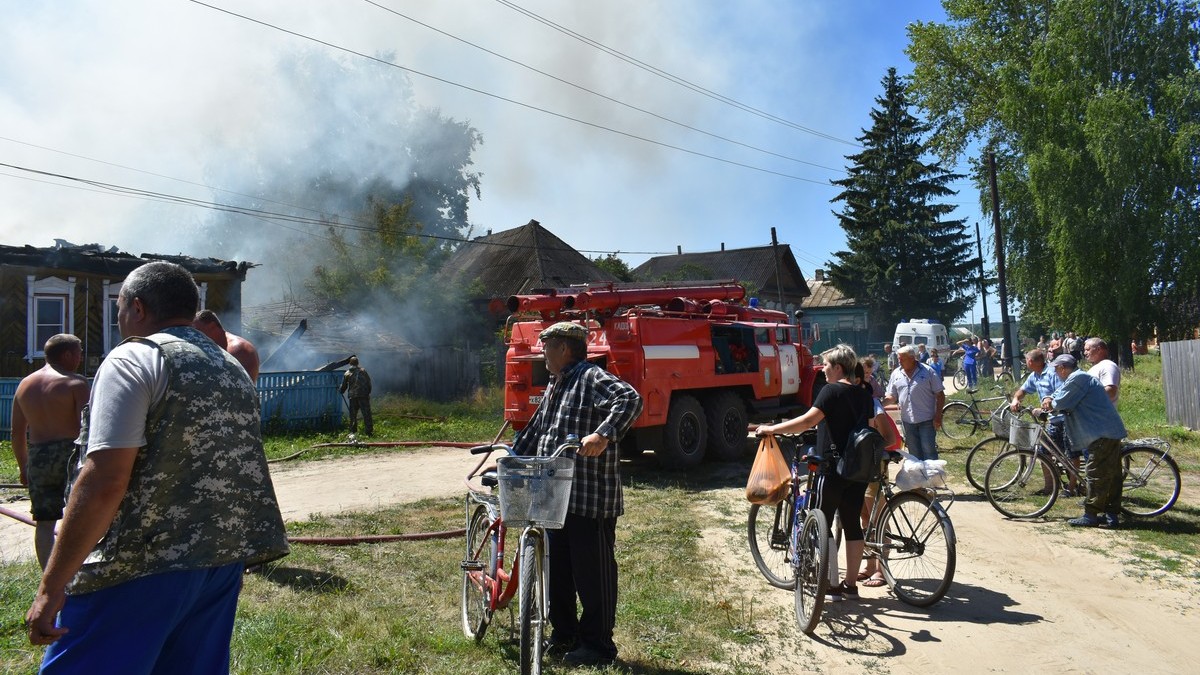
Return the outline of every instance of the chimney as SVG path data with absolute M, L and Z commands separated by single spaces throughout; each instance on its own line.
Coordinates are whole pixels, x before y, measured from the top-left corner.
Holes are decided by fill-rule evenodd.
M 824 269 L 816 269 L 814 272 L 816 281 L 824 281 Z
M 682 249 L 681 245 L 677 245 L 677 255 L 681 255 L 682 253 Z
M 725 251 L 725 243 L 723 242 L 722 241 L 720 250 L 723 252 Z

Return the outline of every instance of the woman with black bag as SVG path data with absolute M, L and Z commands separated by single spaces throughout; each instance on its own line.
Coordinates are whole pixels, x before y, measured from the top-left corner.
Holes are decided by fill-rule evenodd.
M 840 344 L 821 354 L 827 384 L 822 388 L 811 408 L 801 416 L 773 425 L 760 425 L 756 431 L 757 435 L 773 435 L 779 433 L 797 433 L 817 425 L 817 450 L 826 460 L 814 482 L 815 504 L 832 524 L 835 511 L 840 515 L 846 544 L 846 578 L 826 592 L 826 601 L 839 601 L 844 598 L 859 599 L 856 580 L 864 549 L 863 532 L 859 517 L 868 483 L 846 480 L 836 472 L 837 461 L 847 443 L 852 431 L 873 421 L 874 408 L 870 390 L 853 382 L 858 359 L 853 349 L 845 344 Z

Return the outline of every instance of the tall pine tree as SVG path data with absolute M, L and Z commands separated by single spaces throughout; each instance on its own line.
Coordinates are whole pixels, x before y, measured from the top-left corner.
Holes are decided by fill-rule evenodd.
M 931 129 L 910 114 L 903 84 L 892 67 L 883 79 L 884 95 L 876 99 L 878 107 L 871 111 L 872 127 L 859 137 L 863 151 L 846 157 L 852 162 L 847 178 L 832 182 L 844 189 L 831 202 L 844 202 L 842 213 L 835 213 L 847 237 L 848 251 L 838 251 L 830 268 L 830 280 L 839 291 L 868 305 L 871 341 L 890 337 L 896 323 L 909 317 L 935 318 L 947 323 L 959 319 L 971 305 L 978 259 L 965 232 L 965 221 L 945 219 L 956 207 L 937 200 L 956 194 L 946 185 L 960 176 L 944 170 L 940 162 L 925 163 L 926 147 L 921 137 Z

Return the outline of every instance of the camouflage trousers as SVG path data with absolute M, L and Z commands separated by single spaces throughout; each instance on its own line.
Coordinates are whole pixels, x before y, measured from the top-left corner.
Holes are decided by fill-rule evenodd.
M 373 424 L 370 401 L 370 397 L 350 397 L 348 402 L 349 410 L 351 432 L 357 433 L 357 419 L 360 409 L 362 414 L 365 435 L 373 435 Z
M 1122 448 L 1122 441 L 1118 439 L 1099 438 L 1088 446 L 1088 457 L 1086 469 L 1086 476 L 1088 484 L 1088 495 L 1084 504 L 1086 513 L 1090 515 L 1119 514 L 1122 495 L 1123 480 L 1120 456 Z
M 69 462 L 74 450 L 74 440 L 65 439 L 29 445 L 27 472 L 29 492 L 32 505 L 31 512 L 34 521 L 56 521 L 63 517 Z

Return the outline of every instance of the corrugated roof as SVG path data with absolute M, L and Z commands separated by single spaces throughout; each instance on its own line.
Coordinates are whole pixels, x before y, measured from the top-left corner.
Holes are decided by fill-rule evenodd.
M 454 282 L 479 280 L 488 298 L 502 298 L 516 294 L 522 294 L 538 288 L 564 288 L 574 284 L 616 281 L 615 277 L 598 267 L 589 259 L 565 243 L 534 219 L 524 226 L 480 237 L 462 245 L 447 261 L 437 276 L 441 280 Z
M 846 297 L 834 287 L 831 281 L 824 279 L 807 280 L 812 293 L 810 297 L 805 300 L 803 308 L 813 308 L 857 307 L 859 304 L 856 299 Z

